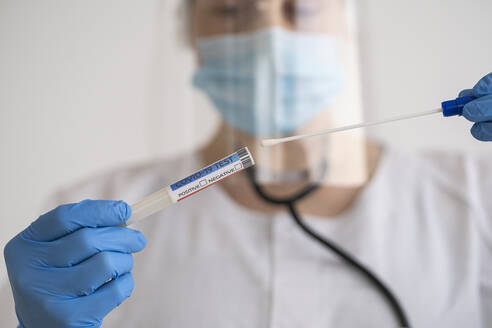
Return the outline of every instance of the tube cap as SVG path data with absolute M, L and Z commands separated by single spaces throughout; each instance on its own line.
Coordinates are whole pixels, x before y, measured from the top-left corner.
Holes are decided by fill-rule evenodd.
M 459 115 L 460 116 L 462 115 L 464 106 L 470 102 L 476 99 L 475 97 L 471 96 L 465 96 L 467 97 L 462 97 L 452 100 L 446 101 L 442 103 L 443 115 L 445 117 L 455 116 Z

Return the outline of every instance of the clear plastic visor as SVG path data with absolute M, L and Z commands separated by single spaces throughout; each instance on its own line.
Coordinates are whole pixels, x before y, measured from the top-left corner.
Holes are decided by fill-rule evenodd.
M 248 146 L 257 163 L 254 176 L 257 182 L 263 184 L 304 184 L 314 182 L 329 185 L 352 186 L 363 184 L 367 178 L 365 147 L 365 138 L 361 131 L 350 132 L 298 141 L 266 148 L 260 145 L 262 138 L 281 137 L 313 132 L 362 121 L 362 112 L 359 87 L 360 83 L 357 55 L 355 9 L 352 2 L 340 0 L 255 1 L 243 0 L 194 0 L 189 3 L 189 18 L 190 36 L 196 60 L 196 69 L 192 77 L 192 82 L 196 90 L 196 102 L 209 107 L 218 113 L 221 121 L 211 144 L 222 153 L 232 152 L 244 146 Z

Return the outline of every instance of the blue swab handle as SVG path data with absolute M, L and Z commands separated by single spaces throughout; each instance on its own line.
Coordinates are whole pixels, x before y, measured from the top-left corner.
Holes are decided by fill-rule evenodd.
M 454 100 L 452 100 L 446 101 L 442 103 L 443 115 L 444 117 L 457 116 L 457 115 L 461 116 L 463 113 L 463 109 L 465 105 L 472 101 L 476 99 L 475 97 L 471 96 L 464 96 L 466 97 L 461 97 Z

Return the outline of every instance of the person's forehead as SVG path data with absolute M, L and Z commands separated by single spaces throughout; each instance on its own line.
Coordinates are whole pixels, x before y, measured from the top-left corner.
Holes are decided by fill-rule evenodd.
M 289 3 L 307 5 L 318 5 L 335 1 L 340 1 L 338 0 L 187 0 L 192 3 L 196 3 L 202 5 L 226 4 L 235 4 L 239 5 L 247 3 L 256 3 L 260 4 L 265 3 L 265 4 L 276 3 Z

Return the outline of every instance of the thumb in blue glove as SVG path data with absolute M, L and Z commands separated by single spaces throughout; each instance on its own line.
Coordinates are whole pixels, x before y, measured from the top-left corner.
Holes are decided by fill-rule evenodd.
M 467 104 L 463 109 L 463 116 L 470 121 L 475 122 L 471 130 L 471 134 L 477 139 L 483 141 L 492 141 L 492 72 L 484 77 L 477 83 L 473 89 L 464 90 L 460 93 L 459 97 L 470 96 L 476 97 L 477 99 Z
M 126 228 L 116 227 L 126 221 L 130 217 L 131 209 L 125 202 L 87 200 L 77 204 L 63 205 L 43 215 L 10 241 L 5 248 L 4 254 L 15 303 L 15 309 L 21 327 L 99 327 L 106 315 L 132 294 L 134 283 L 131 273 L 133 258 L 131 253 L 141 251 L 145 246 L 145 238 L 140 232 Z

